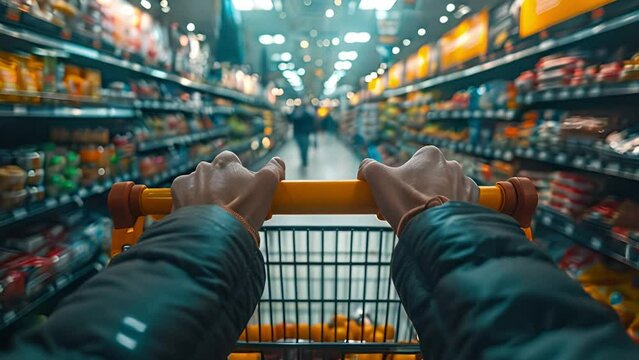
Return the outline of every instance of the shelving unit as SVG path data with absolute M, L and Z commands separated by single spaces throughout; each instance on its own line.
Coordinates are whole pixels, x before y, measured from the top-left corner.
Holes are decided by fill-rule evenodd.
M 491 109 L 487 110 L 437 110 L 429 111 L 426 117 L 430 120 L 453 119 L 473 119 L 496 120 L 506 120 L 511 121 L 516 119 L 517 112 L 515 110 L 497 109 L 496 110 Z
M 518 95 L 518 102 L 523 105 L 534 105 L 545 104 L 551 102 L 557 102 L 575 100 L 596 99 L 620 96 L 633 95 L 639 94 L 639 81 L 630 81 L 626 82 L 606 84 L 607 83 L 586 86 L 566 87 L 558 89 L 554 89 L 535 91 L 525 93 Z

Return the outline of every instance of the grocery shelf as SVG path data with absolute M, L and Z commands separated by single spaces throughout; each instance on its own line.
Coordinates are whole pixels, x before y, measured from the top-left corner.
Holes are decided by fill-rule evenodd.
M 414 91 L 427 89 L 447 83 L 459 80 L 507 65 L 530 57 L 544 54 L 579 41 L 585 40 L 601 34 L 639 23 L 639 9 L 626 14 L 622 15 L 615 18 L 572 33 L 566 36 L 554 39 L 552 38 L 542 41 L 538 44 L 522 50 L 507 54 L 497 59 L 477 65 L 458 71 L 438 76 L 409 85 L 394 89 L 387 90 L 380 96 L 366 101 L 379 101 L 394 96 L 400 96 Z
M 591 85 L 542 90 L 523 93 L 518 95 L 518 102 L 523 105 L 532 105 L 542 103 L 561 101 L 599 98 L 630 95 L 635 95 L 639 94 L 639 81 L 630 81 L 626 82 L 607 84 L 597 84 Z
M 489 109 L 487 110 L 432 110 L 427 113 L 427 118 L 430 120 L 459 119 L 470 119 L 503 120 L 513 121 L 516 117 L 516 110 L 496 109 L 498 110 Z
M 633 180 L 639 180 L 639 162 L 635 159 L 619 156 L 605 156 L 595 148 L 591 148 L 585 152 L 577 154 L 567 148 L 559 147 L 546 148 L 533 146 L 527 147 L 505 146 L 496 146 L 484 144 L 474 145 L 464 141 L 454 141 L 426 136 L 416 136 L 413 140 L 425 145 L 432 145 L 458 152 L 482 157 L 498 159 L 511 162 L 515 157 L 533 160 L 559 166 L 572 168 Z
M 125 181 L 138 178 L 137 173 L 131 173 L 116 177 L 112 180 L 108 180 L 102 183 L 95 184 L 88 187 L 84 187 L 73 193 L 56 196 L 48 197 L 44 200 L 40 201 L 17 208 L 4 214 L 0 213 L 0 228 L 47 213 L 47 212 L 60 209 L 70 204 L 75 203 L 81 205 L 86 198 L 96 195 L 102 194 L 109 190 L 114 182 Z
M 256 106 L 267 107 L 271 107 L 266 102 L 252 96 L 247 95 L 237 91 L 216 86 L 200 83 L 178 75 L 170 73 L 166 71 L 143 65 L 113 56 L 102 52 L 95 49 L 38 33 L 33 31 L 4 23 L 0 23 L 0 35 L 6 36 L 14 39 L 49 48 L 61 50 L 71 55 L 81 57 L 85 59 L 131 71 L 155 78 L 160 80 L 169 81 L 179 84 L 184 87 L 204 92 L 220 97 L 238 101 Z
M 228 135 L 229 131 L 227 128 L 219 128 L 191 134 L 176 136 L 155 140 L 151 140 L 139 143 L 138 142 L 137 148 L 139 152 L 149 151 L 177 145 L 187 145 L 199 141 L 211 140 L 217 138 Z
M 607 256 L 613 258 L 634 268 L 639 270 L 639 243 L 628 238 L 624 238 L 613 233 L 604 226 L 592 224 L 588 221 L 583 221 L 577 222 L 568 216 L 553 209 L 547 206 L 542 205 L 537 208 L 535 228 L 544 227 L 563 235 L 575 242 Z
M 48 285 L 44 292 L 21 308 L 12 310 L 2 313 L 2 317 L 0 317 L 0 333 L 2 333 L 21 320 L 45 306 L 52 300 L 67 290 L 71 290 L 82 283 L 88 278 L 96 274 L 103 269 L 107 262 L 106 257 L 101 256 L 94 259 L 79 269 L 67 274 L 58 275 L 52 283 Z
M 13 105 L 0 105 L 0 118 L 14 118 L 35 117 L 58 118 L 130 118 L 138 116 L 136 109 L 124 107 L 108 107 L 86 106 L 79 107 L 61 106 L 42 106 L 20 105 L 15 104 Z

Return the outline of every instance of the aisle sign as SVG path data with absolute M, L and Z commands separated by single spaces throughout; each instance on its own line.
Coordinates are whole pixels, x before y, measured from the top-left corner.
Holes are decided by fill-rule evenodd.
M 520 37 L 523 38 L 539 32 L 549 27 L 557 24 L 581 14 L 588 12 L 615 1 L 616 0 L 581 0 L 577 1 L 573 0 L 523 0 L 520 16 Z
M 440 39 L 441 61 L 441 68 L 445 70 L 479 56 L 486 54 L 488 43 L 488 10 L 482 10 L 481 12 L 463 21 L 456 27 L 447 33 Z
M 431 52 L 431 47 L 428 45 L 424 45 L 419 48 L 417 55 L 417 73 L 416 75 L 417 79 L 421 79 L 425 78 L 429 76 L 429 72 Z
M 404 63 L 400 61 L 392 65 L 389 71 L 388 82 L 388 87 L 392 89 L 392 88 L 396 88 L 402 85 L 404 70 Z

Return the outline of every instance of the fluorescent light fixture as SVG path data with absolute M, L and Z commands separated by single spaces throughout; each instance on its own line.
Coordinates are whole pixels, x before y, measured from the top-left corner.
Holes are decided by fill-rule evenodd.
M 281 54 L 279 53 L 276 53 L 272 54 L 270 58 L 272 60 L 270 61 L 279 62 L 281 61 Z
M 399 54 L 400 50 L 400 48 L 396 46 L 392 48 L 392 53 L 395 54 Z
M 284 20 L 282 19 L 286 19 L 287 15 L 285 12 L 279 12 L 281 13 L 279 15 L 280 19 Z
M 187 30 L 191 32 L 193 32 L 195 29 L 195 25 L 192 23 L 188 23 L 186 27 Z
M 311 29 L 309 33 L 311 37 L 317 37 L 318 35 L 318 31 L 315 29 Z
M 371 79 L 376 79 L 378 76 L 377 72 L 371 72 L 370 75 Z
M 349 61 L 337 61 L 334 66 L 335 70 L 348 70 L 352 68 L 352 63 Z
M 282 63 L 278 64 L 278 69 L 281 71 L 287 70 L 288 68 L 288 64 L 286 63 Z
M 163 7 L 167 7 L 169 5 L 167 0 L 161 0 L 160 2 L 160 6 Z
M 318 59 L 315 61 L 315 65 L 318 67 L 322 66 L 323 65 L 323 61 L 322 59 Z
M 382 75 L 384 74 L 385 70 L 380 68 L 380 69 L 377 70 L 377 74 Z
M 335 13 L 333 9 L 330 8 L 325 11 L 325 15 L 327 18 L 331 18 L 334 17 Z
M 338 53 L 338 59 L 341 60 L 346 60 L 353 61 L 357 59 L 358 55 L 357 51 L 342 51 Z
M 273 43 L 279 45 L 284 44 L 285 40 L 285 36 L 281 34 L 277 34 L 273 35 Z
M 309 62 L 310 62 L 312 58 L 311 57 L 309 54 L 307 54 L 303 56 L 303 61 L 308 63 Z
M 325 47 L 329 47 L 331 45 L 331 41 L 329 39 L 326 39 L 322 40 L 322 45 Z
M 340 39 L 338 37 L 334 37 L 331 41 L 332 45 L 336 46 L 340 44 Z
M 403 45 L 405 46 L 409 46 L 411 44 L 411 40 L 409 39 L 404 39 L 402 42 Z
M 440 23 L 442 23 L 443 24 L 448 22 L 448 17 L 444 15 L 439 18 Z
M 300 68 L 297 70 L 297 74 L 300 76 L 304 76 L 306 72 L 304 68 Z
M 453 12 L 456 8 L 455 4 L 451 3 L 450 3 L 446 5 L 446 11 L 451 12 Z
M 295 65 L 292 63 L 288 63 L 287 66 L 288 69 L 291 70 L 295 69 Z
M 233 5 L 237 10 L 242 11 L 262 10 L 264 11 L 273 10 L 273 4 L 272 0 L 232 0 Z
M 305 49 L 309 47 L 309 42 L 306 40 L 302 40 L 300 43 L 300 47 L 304 49 Z
M 334 0 L 335 7 L 336 6 L 341 6 L 342 4 L 342 0 Z
M 170 12 L 171 8 L 167 6 L 168 7 L 162 7 L 161 10 L 164 14 L 165 12 L 165 14 Z
M 148 10 L 151 9 L 151 3 L 147 0 L 141 0 L 140 5 L 144 8 Z
M 424 36 L 426 33 L 426 29 L 424 28 L 419 28 L 417 32 L 419 36 Z
M 371 75 L 366 75 L 365 78 L 364 77 L 366 83 L 368 83 L 373 79 L 369 76 Z
M 365 32 L 349 32 L 344 35 L 344 42 L 347 43 L 366 43 L 370 40 L 371 36 L 369 33 Z
M 369 10 L 388 11 L 393 7 L 397 0 L 361 0 L 359 4 L 359 9 L 364 10 Z
M 292 54 L 288 52 L 285 52 L 281 54 L 281 60 L 285 62 L 287 62 L 291 61 L 292 57 Z
M 268 34 L 263 34 L 258 37 L 258 41 L 263 45 L 269 45 L 273 44 L 273 36 Z
M 380 68 L 385 70 L 386 68 L 387 70 L 387 64 L 385 63 L 380 63 Z

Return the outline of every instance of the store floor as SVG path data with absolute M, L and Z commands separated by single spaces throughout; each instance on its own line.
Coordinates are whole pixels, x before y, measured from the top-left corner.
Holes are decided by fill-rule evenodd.
M 301 166 L 301 160 L 298 147 L 294 139 L 289 139 L 285 145 L 275 152 L 274 156 L 280 156 L 285 162 L 287 167 L 286 172 L 287 180 L 322 180 L 355 179 L 360 160 L 348 146 L 332 135 L 324 134 L 319 134 L 317 147 L 311 146 L 309 150 L 309 165 L 305 168 Z M 352 226 L 387 226 L 386 222 L 379 221 L 375 216 L 355 215 L 315 215 L 311 216 L 293 215 L 274 216 L 265 226 L 298 225 L 328 225 L 337 226 L 341 225 Z

